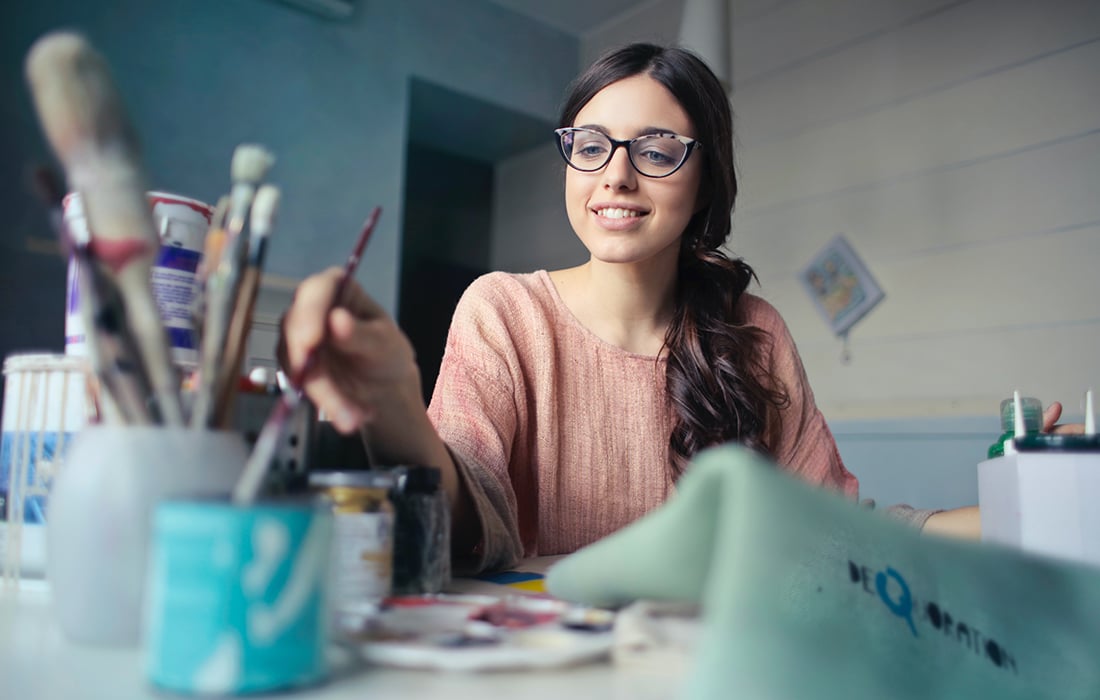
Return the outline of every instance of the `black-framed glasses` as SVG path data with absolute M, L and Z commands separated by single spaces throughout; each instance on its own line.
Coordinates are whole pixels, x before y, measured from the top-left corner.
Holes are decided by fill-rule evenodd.
M 613 139 L 600 131 L 578 127 L 556 129 L 559 151 L 569 166 L 583 172 L 592 172 L 603 168 L 611 159 L 616 149 L 622 146 L 626 149 L 630 163 L 637 172 L 650 178 L 662 178 L 671 175 L 681 168 L 692 152 L 701 148 L 700 144 L 694 139 L 670 133 L 653 133 L 626 140 Z

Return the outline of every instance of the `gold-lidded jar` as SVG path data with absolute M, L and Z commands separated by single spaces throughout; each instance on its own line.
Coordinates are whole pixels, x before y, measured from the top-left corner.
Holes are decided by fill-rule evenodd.
M 389 494 L 396 481 L 391 473 L 378 470 L 313 472 L 309 478 L 310 488 L 330 504 L 334 517 L 331 583 L 334 610 L 338 613 L 367 615 L 376 611 L 379 603 L 391 593 L 392 580 L 395 510 Z

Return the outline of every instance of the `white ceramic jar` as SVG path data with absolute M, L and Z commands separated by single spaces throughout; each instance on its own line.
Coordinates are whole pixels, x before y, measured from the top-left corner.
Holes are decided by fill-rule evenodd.
M 53 487 L 47 527 L 48 541 L 47 575 L 51 585 L 54 607 L 61 628 L 72 641 L 135 647 L 140 641 L 146 562 L 153 509 L 159 500 L 171 497 L 228 497 L 247 460 L 247 448 L 240 434 L 175 428 L 134 426 L 88 426 L 77 435 Z

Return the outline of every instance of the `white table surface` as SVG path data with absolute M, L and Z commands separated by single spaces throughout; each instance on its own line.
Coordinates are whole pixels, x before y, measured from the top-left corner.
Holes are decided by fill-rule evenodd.
M 17 588 L 0 588 L 0 698 L 15 700 L 57 700 L 109 698 L 113 700 L 177 697 L 156 690 L 145 682 L 142 651 L 135 649 L 118 649 L 72 644 L 64 637 L 53 615 L 48 588 L 44 582 L 24 579 Z M 572 668 L 519 672 L 463 673 L 401 670 L 366 667 L 336 676 L 322 686 L 270 696 L 290 700 L 297 698 L 313 700 L 373 700 L 378 698 L 468 700 L 587 700 L 662 700 L 676 697 L 683 679 L 679 674 L 658 668 L 618 667 L 606 660 Z

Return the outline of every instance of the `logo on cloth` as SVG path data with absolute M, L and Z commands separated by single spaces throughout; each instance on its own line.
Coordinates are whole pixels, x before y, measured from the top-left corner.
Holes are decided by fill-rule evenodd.
M 953 640 L 965 649 L 977 656 L 985 658 L 998 668 L 1018 672 L 1016 660 L 1000 643 L 990 637 L 986 637 L 976 628 L 966 623 L 933 601 L 921 601 L 914 596 L 904 576 L 895 568 L 888 566 L 881 570 L 875 570 L 848 560 L 848 571 L 850 582 L 861 587 L 864 592 L 879 599 L 889 612 L 904 621 L 913 636 L 920 638 L 917 622 L 933 635 L 929 638 L 942 637 Z

